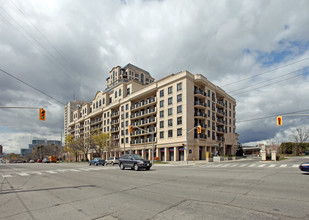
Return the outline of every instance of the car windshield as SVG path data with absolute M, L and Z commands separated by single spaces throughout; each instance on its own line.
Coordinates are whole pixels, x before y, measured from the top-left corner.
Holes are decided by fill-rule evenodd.
M 130 155 L 136 160 L 144 160 L 144 158 L 139 155 L 135 154 L 134 155 Z

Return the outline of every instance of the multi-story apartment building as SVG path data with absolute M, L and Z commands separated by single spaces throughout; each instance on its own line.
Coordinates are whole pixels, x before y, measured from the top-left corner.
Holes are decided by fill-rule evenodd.
M 236 100 L 220 88 L 209 81 L 202 74 L 193 74 L 187 71 L 183 71 L 176 74 L 171 74 L 155 82 L 148 72 L 129 63 L 124 67 L 117 66 L 112 69 L 106 81 L 108 87 L 103 91 L 98 91 L 91 103 L 84 103 L 72 112 L 72 120 L 64 126 L 68 133 L 76 137 L 86 137 L 94 128 L 110 134 L 112 151 L 104 153 L 104 158 L 114 155 L 118 156 L 129 152 L 139 154 L 146 158 L 150 158 L 152 154 L 152 145 L 154 142 L 154 156 L 164 161 L 197 160 L 205 160 L 207 155 L 216 153 L 221 148 L 221 155 L 234 155 L 237 148 L 238 142 L 238 135 L 236 131 Z M 197 130 L 199 124 L 202 128 L 202 133 L 198 135 Z M 133 128 L 133 133 L 128 132 L 130 124 Z M 185 149 L 188 143 L 188 151 Z M 152 141 L 152 134 L 155 139 Z M 67 105 L 66 110 L 70 109 Z

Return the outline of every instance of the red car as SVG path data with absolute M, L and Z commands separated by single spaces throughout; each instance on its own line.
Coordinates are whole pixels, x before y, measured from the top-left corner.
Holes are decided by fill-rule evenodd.
M 42 159 L 38 159 L 37 161 L 38 163 L 42 163 Z

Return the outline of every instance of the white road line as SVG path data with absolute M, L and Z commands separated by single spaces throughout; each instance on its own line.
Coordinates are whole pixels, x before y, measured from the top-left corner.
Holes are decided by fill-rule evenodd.
M 65 172 L 68 171 L 63 169 L 59 169 L 55 171 L 61 172 Z
M 226 167 L 230 166 L 230 164 L 226 164 L 221 167 Z
M 285 164 L 283 164 L 279 167 L 286 167 L 288 165 Z
M 53 174 L 56 174 L 58 172 L 52 171 L 45 171 L 45 172 Z
M 70 171 L 79 172 L 81 170 L 71 169 L 67 169 Z
M 256 166 L 256 164 L 252 164 L 248 167 L 252 167 Z
M 23 176 L 29 176 L 29 174 L 25 173 L 17 173 L 18 175 Z
M 8 174 L 4 175 L 1 176 L 5 178 L 12 177 L 14 177 L 12 175 Z
M 231 167 L 235 167 L 239 165 L 240 164 L 235 164 L 231 165 Z
M 214 165 L 214 167 L 220 167 L 224 165 L 222 164 L 217 164 L 219 165 Z
M 243 167 L 247 166 L 247 164 L 243 164 L 238 167 Z
M 277 165 L 274 164 L 272 164 L 268 167 L 275 167 Z
M 38 172 L 34 172 L 34 174 L 41 175 L 42 175 L 42 172 L 36 171 Z
M 265 164 L 261 164 L 263 165 L 259 165 L 258 167 L 263 167 L 267 165 Z
M 299 164 L 295 164 L 291 167 L 299 167 Z

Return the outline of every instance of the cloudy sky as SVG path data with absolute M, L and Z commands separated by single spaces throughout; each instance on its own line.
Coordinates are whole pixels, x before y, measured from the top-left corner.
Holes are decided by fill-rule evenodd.
M 250 1 L 196 0 L 192 1 L 172 0 L 153 1 L 149 0 L 94 0 L 90 1 L 66 0 L 30 0 L 26 1 L 2 0 L 0 6 L 0 106 L 17 106 L 44 107 L 48 113 L 46 122 L 38 120 L 38 109 L 16 109 L 0 108 L 0 142 L 6 152 L 20 153 L 20 148 L 27 148 L 33 137 L 37 137 L 60 140 L 63 129 L 63 117 L 64 105 L 75 98 L 91 102 L 96 92 L 105 88 L 105 80 L 111 68 L 118 65 L 123 66 L 129 62 L 150 72 L 154 78 L 159 79 L 169 74 L 185 70 L 195 73 L 200 73 L 232 95 L 237 100 L 237 132 L 240 136 L 240 142 L 247 145 L 251 144 L 288 141 L 292 130 L 298 127 L 306 127 L 309 122 L 309 116 L 283 116 L 283 126 L 276 126 L 276 115 L 295 112 L 302 114 L 309 114 L 309 0 L 284 0 Z

